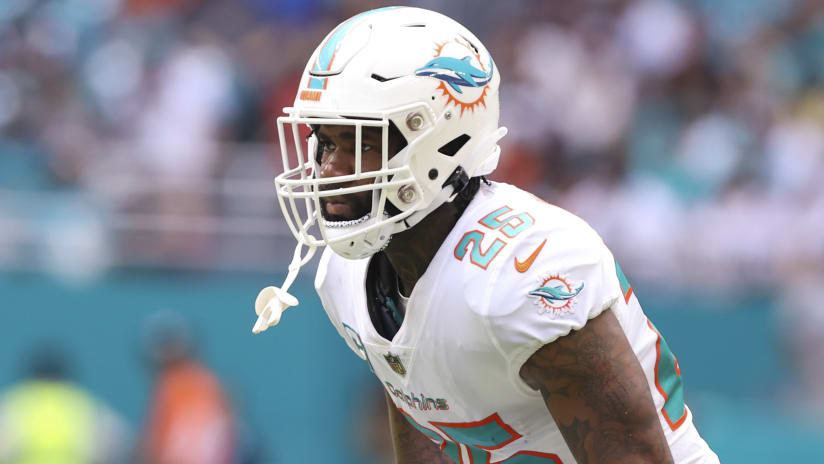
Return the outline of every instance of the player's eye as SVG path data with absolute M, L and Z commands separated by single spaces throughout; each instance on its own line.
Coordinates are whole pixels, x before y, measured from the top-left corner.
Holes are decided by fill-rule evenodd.
M 334 152 L 337 147 L 335 144 L 330 141 L 326 140 L 323 140 L 319 139 L 318 143 L 318 147 L 321 152 L 324 153 Z

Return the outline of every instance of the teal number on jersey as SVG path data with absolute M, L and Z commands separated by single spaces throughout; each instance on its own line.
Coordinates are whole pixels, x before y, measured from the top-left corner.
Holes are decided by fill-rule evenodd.
M 530 227 L 534 224 L 534 220 L 529 214 L 525 213 L 521 213 L 517 215 L 512 217 L 511 219 L 516 219 L 520 220 L 520 224 L 513 226 L 510 221 L 500 229 L 508 238 L 513 238 L 520 233 Z
M 485 234 L 477 229 L 464 234 L 454 251 L 454 256 L 459 260 L 463 260 L 469 250 L 471 263 L 485 269 L 507 243 L 497 237 L 487 250 L 481 250 L 481 244 Z M 502 217 L 513 210 L 509 206 L 503 206 L 488 214 L 479 220 L 479 224 L 493 230 L 498 230 L 509 238 L 513 238 L 536 223 L 534 218 L 526 212 Z
M 367 363 L 369 367 L 370 371 L 374 373 L 374 369 L 365 347 L 358 332 L 351 327 L 345 323 L 342 323 L 345 329 L 348 333 L 350 339 L 357 349 L 361 356 Z
M 453 442 L 444 440 L 443 438 L 434 431 L 417 423 L 414 419 L 401 409 L 398 409 L 411 425 L 439 445 L 442 451 L 448 456 L 456 462 L 460 462 L 460 451 L 457 444 Z
M 520 233 L 530 227 L 534 224 L 534 219 L 527 213 L 520 213 L 500 218 L 505 214 L 513 210 L 507 206 L 503 206 L 482 218 L 479 223 L 493 230 L 498 229 L 508 237 L 513 238 Z
M 465 234 L 459 243 L 455 250 L 455 258 L 462 260 L 471 246 L 470 259 L 472 263 L 484 269 L 488 267 L 489 264 L 506 244 L 501 240 L 496 238 L 492 245 L 485 251 L 481 251 L 481 243 L 485 234 L 479 231 L 472 231 Z
M 449 437 L 453 441 L 481 448 L 492 449 L 500 448 L 521 437 L 521 435 L 514 431 L 507 425 L 503 423 L 497 413 L 481 421 L 473 423 L 453 423 L 433 422 L 431 423 Z
M 683 395 L 683 389 L 679 366 L 676 358 L 656 327 L 648 319 L 648 325 L 656 334 L 657 338 L 656 345 L 655 384 L 659 392 L 665 399 L 665 404 L 661 411 L 670 428 L 674 431 L 683 423 L 687 416 L 687 412 Z
M 470 456 L 471 462 L 480 463 L 491 463 L 491 455 L 488 450 L 499 449 L 523 437 L 500 419 L 497 412 L 478 422 L 458 423 L 432 422 L 428 423 L 437 429 L 449 439 L 445 440 L 436 432 L 418 424 L 407 414 L 400 410 L 413 426 L 440 444 L 444 453 L 456 462 L 463 462 L 460 455 L 461 448 L 465 449 Z M 508 458 L 500 461 L 495 464 L 563 464 L 559 457 L 555 454 L 530 451 L 518 451 Z
M 499 219 L 502 215 L 508 212 L 512 211 L 510 207 L 504 206 L 492 212 L 487 215 L 478 221 L 479 223 L 491 229 L 499 229 L 508 222 L 509 218 L 503 219 Z
M 529 451 L 520 451 L 503 461 L 499 462 L 503 464 L 547 464 L 551 463 L 558 464 L 563 464 L 559 457 L 554 454 Z

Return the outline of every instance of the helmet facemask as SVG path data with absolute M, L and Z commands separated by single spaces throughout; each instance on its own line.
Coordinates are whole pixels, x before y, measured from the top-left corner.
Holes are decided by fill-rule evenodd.
M 373 10 L 348 19 L 328 34 L 307 63 L 293 107 L 283 109 L 288 115 L 277 119 L 284 170 L 276 179 L 278 197 L 291 231 L 301 244 L 313 247 L 328 245 L 338 254 L 353 259 L 366 257 L 384 248 L 392 234 L 409 229 L 445 202 L 450 201 L 470 177 L 486 175 L 494 169 L 500 152 L 497 143 L 507 130 L 498 126 L 498 89 L 500 76 L 489 53 L 472 33 L 450 18 L 425 10 L 404 7 Z M 354 149 L 355 167 L 345 174 L 319 175 L 320 166 L 315 158 L 317 138 L 311 135 L 305 144 L 306 126 L 351 126 L 355 132 Z M 352 205 L 344 196 L 372 192 L 369 212 L 360 217 L 336 217 L 325 214 L 324 203 L 335 200 Z M 361 168 L 363 129 L 381 129 L 380 167 L 372 172 Z M 388 129 L 393 122 L 407 143 L 406 148 L 390 154 Z
M 344 257 L 355 259 L 367 257 L 384 248 L 392 234 L 397 231 L 397 224 L 418 209 L 423 198 L 411 171 L 400 159 L 405 157 L 407 148 L 406 141 L 387 116 L 377 118 L 368 116 L 326 117 L 303 117 L 294 113 L 290 116 L 278 118 L 278 127 L 282 150 L 287 150 L 286 139 L 292 138 L 295 156 L 283 154 L 284 172 L 275 179 L 278 197 L 290 228 L 301 243 L 310 247 L 328 245 Z M 328 136 L 323 131 L 345 133 L 351 140 L 352 148 L 336 148 L 344 151 L 330 156 L 353 157 L 350 168 L 345 173 L 337 172 L 322 176 L 322 163 Z M 310 126 L 312 132 L 307 136 L 301 136 L 300 126 Z M 364 152 L 364 139 L 372 141 L 372 152 Z M 402 206 L 403 210 L 394 204 L 390 199 Z

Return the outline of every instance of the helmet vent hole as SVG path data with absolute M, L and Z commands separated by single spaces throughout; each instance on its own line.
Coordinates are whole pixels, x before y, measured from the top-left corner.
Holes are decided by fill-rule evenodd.
M 400 76 L 390 77 L 386 77 L 373 73 L 372 75 L 371 73 L 371 78 L 379 82 L 385 82 L 399 78 Z
M 426 24 L 409 24 L 404 26 L 402 27 L 426 27 Z
M 439 148 L 437 151 L 447 156 L 451 157 L 455 156 L 460 149 L 469 141 L 471 137 L 466 134 L 462 134 Z

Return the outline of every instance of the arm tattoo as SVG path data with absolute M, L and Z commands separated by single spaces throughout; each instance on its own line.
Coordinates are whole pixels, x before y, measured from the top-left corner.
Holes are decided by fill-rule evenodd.
M 541 391 L 548 408 L 578 463 L 630 463 L 646 462 L 660 464 L 673 462 L 643 371 L 611 310 L 608 310 L 591 320 L 581 329 L 544 346 L 531 356 L 522 367 L 520 373 L 525 382 L 533 388 Z
M 389 416 L 390 427 L 397 464 L 454 464 L 454 462 L 441 451 L 439 446 L 418 430 L 414 428 L 398 409 L 387 395 L 386 399 Z

